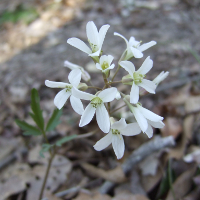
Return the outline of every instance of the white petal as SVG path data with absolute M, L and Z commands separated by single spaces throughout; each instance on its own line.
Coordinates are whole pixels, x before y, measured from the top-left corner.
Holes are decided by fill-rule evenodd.
M 131 50 L 135 58 L 142 58 L 143 57 L 143 53 L 139 50 L 133 47 L 131 47 Z
M 108 88 L 102 91 L 98 94 L 98 97 L 102 99 L 103 102 L 110 102 L 114 100 L 117 92 L 117 89 L 114 87 L 110 87 L 112 88 Z
M 105 36 L 109 27 L 111 26 L 109 25 L 104 25 L 100 28 L 99 33 L 100 42 L 100 46 L 101 48 L 104 41 Z
M 111 125 L 111 129 L 115 129 L 120 130 L 125 129 L 126 125 L 127 126 L 126 122 L 124 118 L 121 118 L 119 121 L 115 122 Z
M 81 70 L 79 69 L 75 69 L 73 70 L 69 73 L 69 74 L 68 78 L 70 83 L 75 87 L 77 88 L 80 82 L 81 78 Z
M 122 61 L 119 63 L 121 66 L 122 67 L 131 75 L 132 78 L 133 76 L 134 71 L 135 73 L 135 67 L 133 63 L 129 61 Z
M 88 124 L 92 119 L 95 113 L 96 109 L 96 108 L 93 107 L 91 103 L 85 108 L 85 110 L 82 115 L 81 118 L 79 125 L 81 127 L 82 127 Z
M 104 56 L 101 56 L 99 62 L 101 65 L 105 62 L 108 63 L 108 57 L 106 55 L 102 55 Z
M 140 83 L 137 85 L 144 88 L 144 89 L 150 93 L 155 94 L 156 84 L 154 82 L 144 79 L 143 79 L 141 83 Z
M 99 47 L 100 43 L 98 31 L 96 26 L 93 21 L 89 21 L 86 26 L 86 31 L 88 39 L 91 44 L 96 45 Z
M 96 63 L 96 68 L 102 71 L 101 65 L 98 63 Z
M 95 150 L 100 151 L 104 149 L 110 145 L 112 141 L 112 133 L 107 133 L 109 134 L 105 134 L 107 135 L 105 136 L 101 139 L 93 146 Z
M 82 115 L 84 111 L 83 105 L 80 99 L 77 98 L 72 95 L 71 95 L 70 99 L 71 105 L 75 112 L 79 114 L 80 115 Z
M 133 115 L 134 113 L 135 118 L 139 125 L 142 131 L 145 132 L 147 130 L 148 126 L 147 120 L 146 119 L 143 115 L 138 108 L 134 107 L 136 108 L 132 109 Z
M 113 56 L 109 55 L 108 56 L 108 61 L 109 65 L 110 65 L 114 58 Z
M 116 32 L 114 32 L 114 35 L 118 36 L 124 39 L 126 43 L 127 47 L 130 46 L 128 41 L 125 37 L 120 34 Z
M 148 124 L 148 127 L 146 131 L 144 132 L 147 134 L 148 138 L 151 138 L 153 135 L 153 131 L 152 127 Z
M 139 123 L 130 123 L 132 124 L 127 124 L 126 128 L 120 131 L 121 134 L 126 136 L 130 136 L 139 135 L 137 134 L 141 133 L 141 129 L 138 124 Z
M 59 109 L 61 109 L 64 105 L 67 100 L 71 94 L 71 92 L 70 91 L 66 92 L 66 89 L 61 90 L 56 96 L 55 95 L 54 102 L 55 106 Z
M 99 126 L 99 127 L 104 133 L 108 133 L 110 130 L 110 124 L 109 115 L 103 103 L 101 105 L 97 107 L 96 112 L 96 116 L 97 122 Z
M 149 48 L 157 44 L 157 42 L 153 41 L 146 43 L 141 45 L 141 46 L 138 47 L 139 50 L 143 52 L 144 51 Z
M 70 62 L 67 60 L 65 60 L 64 63 L 64 67 L 67 67 L 72 70 L 75 69 L 77 69 L 82 68 L 80 66 Z
M 113 133 L 112 140 L 112 145 L 115 153 L 117 157 L 117 159 L 121 159 L 123 157 L 125 148 L 124 143 L 123 137 L 120 135 L 114 135 Z
M 162 128 L 166 125 L 161 121 L 157 122 L 155 122 L 148 120 L 148 123 L 155 128 Z
M 142 114 L 143 116 L 144 114 L 145 118 L 149 119 L 151 121 L 158 122 L 163 120 L 163 117 L 160 116 L 154 113 L 147 109 L 146 109 L 139 105 L 137 105 L 137 106 L 139 110 Z
M 96 96 L 79 90 L 77 88 L 73 87 L 72 90 L 72 95 L 79 99 L 90 100 L 91 100 Z
M 92 52 L 90 48 L 81 40 L 77 38 L 69 38 L 67 41 L 67 43 L 75 47 L 84 52 L 88 54 L 91 54 Z
M 152 81 L 157 85 L 167 77 L 169 73 L 168 71 L 166 72 L 163 71 Z
M 129 42 L 130 46 L 132 46 L 136 47 L 140 42 L 135 40 L 135 38 L 134 37 L 130 37 Z
M 91 57 L 99 56 L 101 52 L 101 48 L 99 48 L 99 50 L 93 53 L 89 54 L 90 58 Z
M 115 64 L 113 64 L 109 67 L 107 68 L 109 69 L 113 69 L 115 66 Z
M 153 62 L 150 58 L 150 56 L 148 56 L 145 60 L 142 65 L 137 71 L 138 72 L 141 74 L 145 74 L 149 72 L 153 66 Z
M 130 94 L 130 103 L 136 104 L 138 102 L 139 98 L 139 88 L 134 82 L 133 80 L 133 83 Z
M 45 84 L 47 87 L 54 88 L 65 88 L 66 86 L 70 86 L 70 84 L 62 82 L 57 82 L 46 80 L 45 79 Z

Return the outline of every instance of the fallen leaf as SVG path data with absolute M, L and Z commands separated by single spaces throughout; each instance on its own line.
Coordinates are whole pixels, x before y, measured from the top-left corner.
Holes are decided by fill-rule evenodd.
M 193 127 L 194 117 L 193 115 L 190 115 L 186 117 L 183 122 L 183 134 L 179 143 L 177 143 L 176 147 L 170 150 L 169 156 L 170 158 L 181 159 L 183 157 L 185 150 L 186 147 L 189 141 L 191 140 L 193 131 Z
M 112 200 L 149 200 L 146 196 L 138 194 L 136 195 L 126 192 L 127 193 L 122 193 L 117 195 L 116 197 L 112 198 Z
M 104 195 L 102 194 L 96 193 L 98 194 L 93 194 L 86 191 L 87 192 L 80 192 L 78 196 L 72 200 L 112 200 L 112 198 L 105 194 Z
M 176 199 L 180 199 L 184 197 L 186 193 L 187 194 L 190 190 L 190 189 L 192 186 L 192 178 L 196 170 L 196 166 L 193 166 L 193 167 L 181 174 L 172 185 L 172 187 L 175 192 L 175 197 Z M 166 200 L 174 200 L 173 192 L 170 190 L 168 193 Z
M 10 177 L 7 181 L 6 179 L 5 183 L 0 183 L 0 191 L 1 197 L 0 195 L 0 200 L 4 200 L 8 198 L 10 196 L 21 192 L 25 190 L 26 188 L 26 181 L 17 176 L 14 176 Z
M 184 196 L 183 200 L 199 200 L 200 194 L 200 188 L 198 187 L 190 193 L 185 197 Z
M 178 118 L 171 117 L 167 117 L 164 121 L 165 126 L 161 129 L 162 136 L 164 137 L 172 135 L 175 138 L 179 137 L 178 136 L 182 131 L 182 126 L 180 120 L 176 119 Z
M 195 163 L 200 164 L 200 148 L 198 147 L 193 148 L 195 147 L 193 147 L 191 152 L 188 154 L 183 158 L 185 162 L 189 163 L 193 162 L 197 162 Z
M 94 166 L 87 163 L 82 163 L 81 165 L 83 168 L 84 169 L 90 174 L 95 177 L 99 177 L 112 182 L 119 183 L 123 182 L 127 179 L 126 178 L 120 166 L 115 168 L 116 169 L 106 171 L 102 169 L 95 167 Z
M 157 152 L 152 154 L 146 158 L 141 162 L 139 164 L 139 168 L 141 169 L 142 173 L 142 175 L 147 176 L 145 175 L 150 175 L 154 176 L 156 173 L 157 169 L 159 165 L 158 153 Z
M 154 176 L 150 175 L 146 176 L 141 176 L 141 182 L 142 186 L 147 193 L 151 191 L 152 191 L 153 187 L 154 189 L 155 187 L 159 182 L 161 179 L 163 175 L 163 172 L 161 168 L 159 168 L 158 167 L 157 172 Z
M 200 96 L 192 96 L 190 97 L 189 97 L 185 103 L 185 109 L 186 113 L 197 112 L 195 111 L 200 111 Z

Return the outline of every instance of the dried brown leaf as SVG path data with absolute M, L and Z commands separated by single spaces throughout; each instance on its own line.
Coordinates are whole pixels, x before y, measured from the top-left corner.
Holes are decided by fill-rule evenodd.
M 99 168 L 95 167 L 94 166 L 87 163 L 82 163 L 81 166 L 90 174 L 95 177 L 99 177 L 112 182 L 119 183 L 123 182 L 127 179 L 126 178 L 120 166 L 115 168 L 115 169 L 107 171 L 104 170 Z
M 112 198 L 112 200 L 149 200 L 146 196 L 138 194 L 136 195 L 129 193 L 125 192 L 127 193 L 122 193 L 117 195 L 116 197 Z
M 172 135 L 175 138 L 179 137 L 178 136 L 182 131 L 182 126 L 180 120 L 176 119 L 178 118 L 171 117 L 167 117 L 164 121 L 165 125 L 161 130 L 162 136 L 164 136 L 164 137 Z
M 173 183 L 172 187 L 175 192 L 175 197 L 176 199 L 180 199 L 184 197 L 189 191 L 192 185 L 192 178 L 196 170 L 196 166 L 193 166 L 193 167 L 186 171 L 178 177 L 174 183 Z M 174 197 L 172 192 L 171 189 L 168 193 L 166 200 L 174 200 Z
M 181 141 L 178 143 L 177 144 L 175 148 L 170 151 L 169 156 L 169 157 L 179 159 L 183 157 L 185 150 L 186 147 L 189 141 L 191 140 L 193 131 L 193 127 L 194 117 L 193 115 L 190 115 L 186 117 L 183 122 L 183 134 L 181 138 Z
M 189 97 L 185 103 L 185 109 L 186 113 L 197 112 L 195 111 L 200 111 L 200 96 L 192 96 L 190 97 Z

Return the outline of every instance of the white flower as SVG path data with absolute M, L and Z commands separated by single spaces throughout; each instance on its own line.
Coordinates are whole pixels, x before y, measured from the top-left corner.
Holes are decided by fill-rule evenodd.
M 152 127 L 151 129 L 150 125 L 157 128 L 163 128 L 161 127 L 163 123 L 162 124 L 163 117 L 160 116 L 154 113 L 149 110 L 142 107 L 139 103 L 134 106 L 129 103 L 127 104 L 132 113 L 133 113 L 135 118 L 138 123 L 139 126 L 142 131 L 148 135 L 148 137 L 151 137 L 153 132 Z M 125 102 L 127 103 L 127 101 L 124 97 Z
M 90 44 L 91 50 L 84 42 L 77 38 L 71 38 L 67 40 L 67 43 L 71 45 L 88 54 L 92 57 L 99 56 L 101 52 L 102 45 L 107 31 L 110 26 L 111 25 L 104 25 L 100 28 L 99 33 L 97 29 L 97 28 L 94 23 L 95 22 L 91 21 L 87 23 L 86 28 L 86 32 L 89 44 Z
M 100 151 L 104 149 L 112 143 L 113 148 L 118 160 L 119 159 L 122 158 L 124 154 L 124 148 L 125 150 L 124 141 L 122 135 L 129 136 L 131 136 L 139 134 L 141 131 L 141 130 L 137 124 L 137 123 L 126 124 L 126 122 L 124 118 L 123 118 L 118 121 L 111 124 L 111 129 L 109 133 L 97 142 L 94 146 L 95 150 Z
M 121 96 L 119 91 L 117 91 L 115 98 L 117 100 L 121 99 Z
M 149 139 L 150 138 L 153 136 L 153 128 L 151 127 L 158 128 L 162 128 L 166 125 L 161 121 L 155 122 L 147 119 L 148 126 L 147 129 L 144 133 L 146 133 Z M 140 129 L 141 131 L 140 125 L 139 127 L 138 123 L 136 123 L 135 127 Z
M 72 70 L 75 69 L 80 69 L 82 73 L 81 75 L 82 79 L 86 81 L 86 82 L 90 80 L 91 78 L 89 74 L 85 69 L 84 71 L 84 68 L 80 66 L 70 62 L 67 60 L 65 61 L 64 62 L 64 67 L 67 67 Z
M 112 69 L 116 66 L 113 64 L 111 65 L 112 62 L 114 57 L 110 55 L 106 56 L 107 55 L 104 55 L 100 57 L 99 63 L 96 63 L 96 68 L 100 70 L 105 73 L 107 71 L 110 69 Z
M 133 79 L 132 86 L 130 94 L 130 102 L 134 104 L 135 104 L 138 102 L 139 98 L 139 86 L 144 88 L 144 89 L 150 93 L 156 94 L 155 93 L 156 85 L 154 82 L 144 79 L 146 73 L 148 73 L 153 66 L 153 61 L 149 58 L 151 57 L 147 57 L 140 68 L 136 71 L 135 70 L 135 66 L 129 61 L 121 61 L 120 64 L 129 74 L 128 76 Z
M 57 82 L 46 80 L 45 83 L 46 86 L 52 88 L 65 88 L 62 90 L 55 96 L 54 101 L 55 106 L 59 109 L 61 109 L 64 105 L 68 98 L 70 97 L 70 99 L 71 105 L 75 112 L 76 112 L 81 115 L 83 112 L 84 111 L 82 102 L 72 94 L 72 88 L 77 88 L 80 82 L 81 78 L 81 70 L 79 69 L 75 69 L 71 71 L 68 77 L 70 84 L 69 83 Z
M 99 127 L 103 132 L 108 133 L 110 129 L 110 126 L 109 115 L 106 108 L 105 107 L 104 103 L 113 101 L 116 95 L 117 89 L 113 87 L 114 88 L 109 88 L 104 90 L 100 92 L 96 95 L 94 95 L 84 92 L 77 90 L 79 89 L 73 88 L 72 93 L 74 96 L 80 99 L 89 100 L 91 101 L 87 107 L 85 109 L 81 117 L 81 119 L 79 125 L 81 127 L 82 127 L 88 124 L 92 119 L 96 111 L 96 117 Z
M 166 72 L 162 71 L 153 81 L 156 85 L 157 87 L 158 85 L 161 81 L 162 81 L 168 76 L 169 72 L 168 71 Z
M 135 40 L 135 38 L 133 37 L 130 38 L 129 41 L 123 36 L 120 34 L 115 32 L 114 35 L 116 35 L 124 39 L 126 43 L 127 47 L 126 51 L 126 55 L 124 59 L 127 60 L 128 60 L 133 57 L 138 58 L 139 58 L 143 57 L 143 53 L 142 52 L 155 45 L 156 43 L 155 41 L 151 41 L 147 43 L 141 45 L 140 46 L 141 42 Z

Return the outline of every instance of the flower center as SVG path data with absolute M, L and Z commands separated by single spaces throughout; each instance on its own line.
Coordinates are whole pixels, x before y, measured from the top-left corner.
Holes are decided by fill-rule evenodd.
M 109 66 L 109 65 L 105 60 L 101 66 L 102 69 L 104 70 L 108 68 Z
M 138 48 L 142 42 L 141 40 L 139 43 L 138 41 L 138 44 L 133 45 L 134 48 Z
M 137 73 L 138 72 L 134 72 L 133 74 L 134 82 L 136 85 L 142 82 L 142 81 L 145 76 L 145 75 Z
M 112 129 L 112 134 L 116 135 L 120 135 L 120 134 L 119 130 L 115 129 Z
M 92 106 L 95 108 L 96 108 L 104 102 L 98 97 L 96 97 L 92 99 L 91 102 Z
M 99 51 L 98 50 L 98 49 L 97 45 L 94 44 L 89 41 L 91 40 L 88 40 L 89 43 L 91 47 L 92 51 L 92 53 Z
M 66 86 L 65 89 L 66 87 L 66 92 L 67 92 L 71 91 L 72 87 L 73 86 Z

